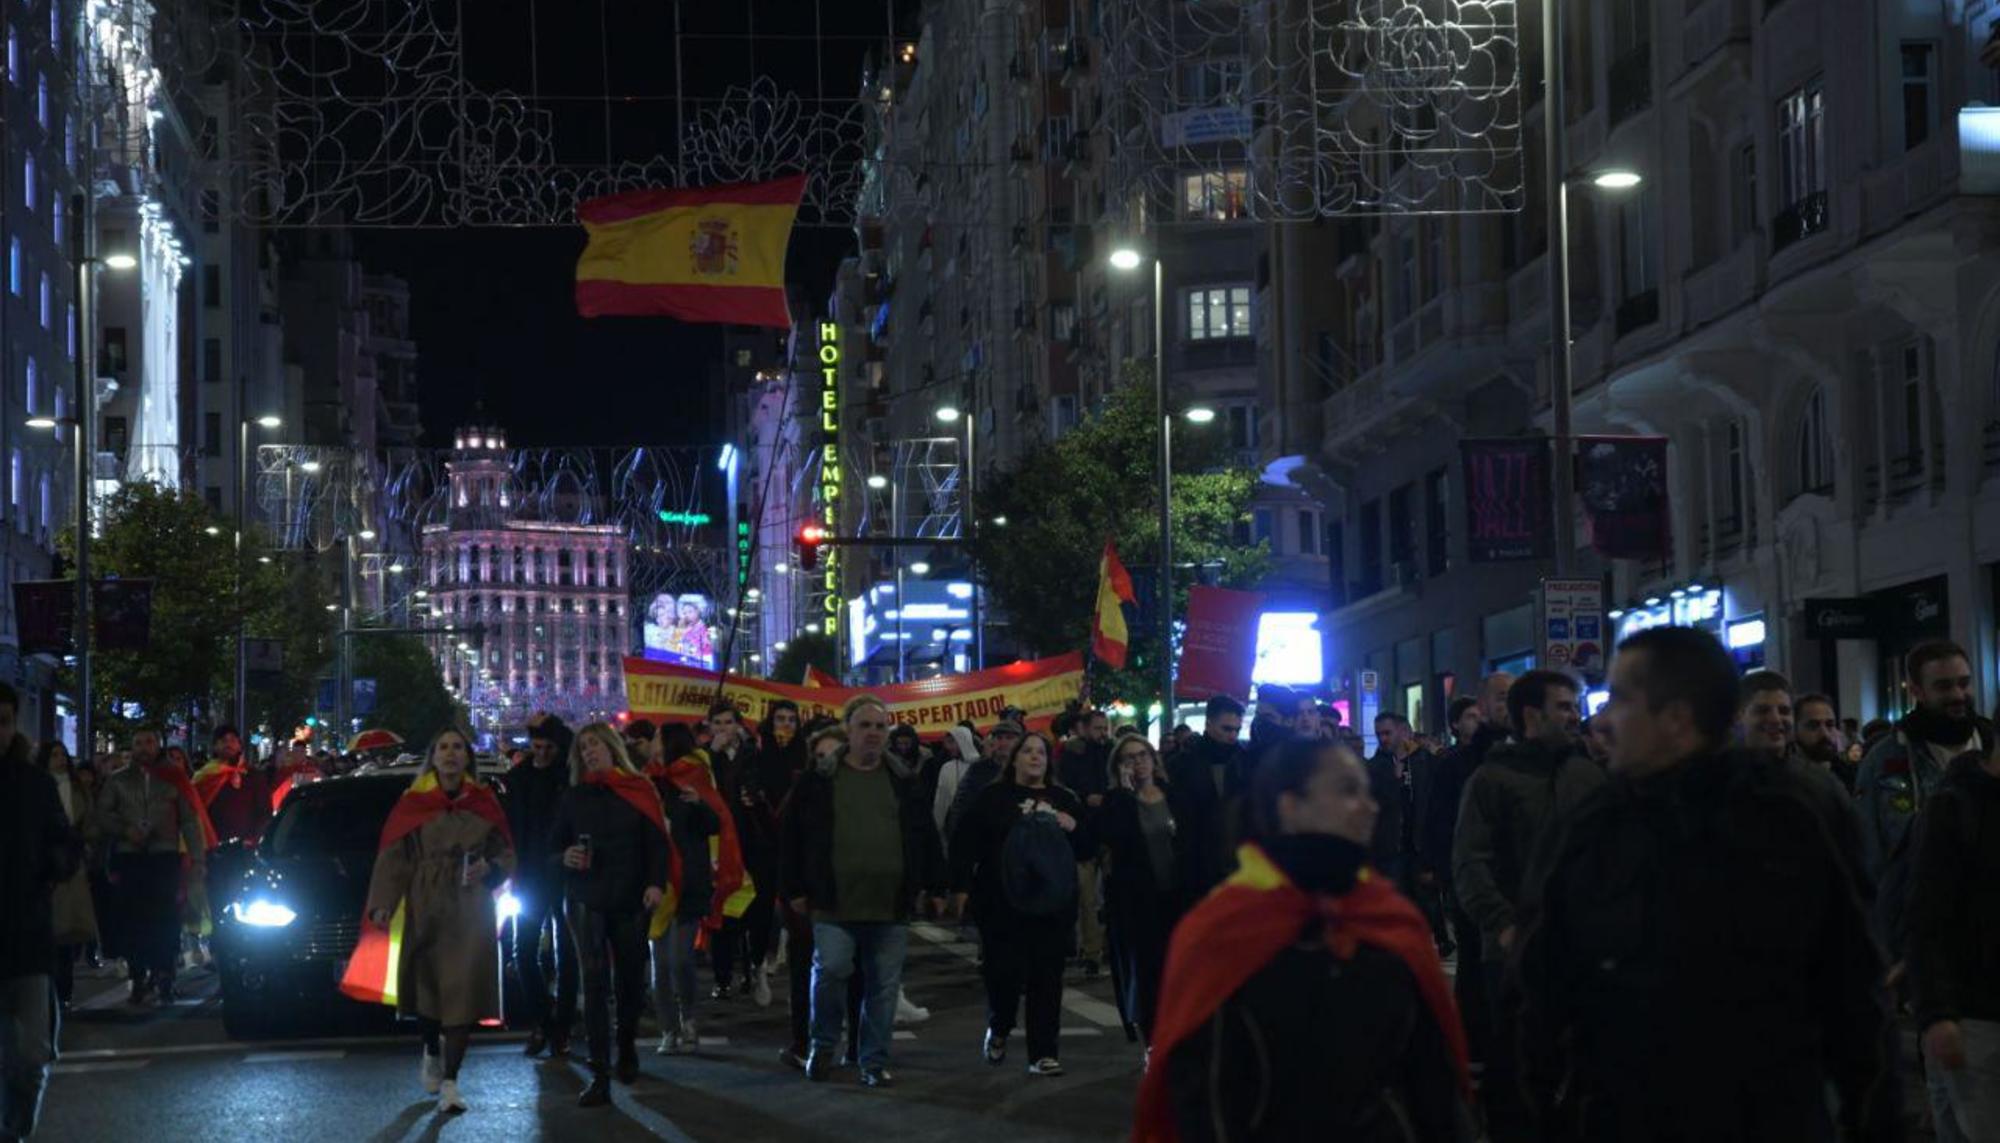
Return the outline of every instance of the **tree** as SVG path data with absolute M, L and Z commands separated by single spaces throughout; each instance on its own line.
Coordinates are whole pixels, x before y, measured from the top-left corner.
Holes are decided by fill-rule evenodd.
M 808 666 L 815 667 L 829 675 L 838 676 L 837 645 L 833 637 L 822 634 L 806 634 L 790 640 L 771 666 L 768 677 L 775 682 L 796 685 L 804 680 Z
M 1122 559 L 1140 578 L 1158 561 L 1158 433 L 1150 365 L 1128 365 L 1123 382 L 1109 394 L 1102 408 L 1061 438 L 1035 447 L 980 498 L 979 519 L 1006 518 L 1007 525 L 981 528 L 974 553 L 992 601 L 1007 619 L 1016 642 L 1029 654 L 1050 655 L 1087 647 L 1097 591 L 1099 562 L 1106 539 L 1114 541 Z M 1171 501 L 1175 567 L 1173 613 L 1184 614 L 1188 587 L 1198 581 L 1243 588 L 1261 580 L 1270 564 L 1267 544 L 1238 544 L 1233 532 L 1248 516 L 1257 478 L 1255 472 L 1230 465 L 1226 443 L 1217 429 L 1178 422 L 1173 435 L 1174 471 Z M 1127 670 L 1115 672 L 1094 663 L 1095 693 L 1143 705 L 1157 700 L 1158 639 L 1151 623 L 1133 627 Z M 1141 584 L 1142 607 L 1155 607 Z
M 434 658 L 419 637 L 410 635 L 388 635 L 355 638 L 353 676 L 375 679 L 376 709 L 362 720 L 368 725 L 392 729 L 418 748 L 438 732 L 449 727 L 467 727 L 467 710 L 448 693 Z
M 94 577 L 151 580 L 153 585 L 147 649 L 141 652 L 98 651 L 93 657 L 93 723 L 112 732 L 130 729 L 135 722 L 222 721 L 233 708 L 235 645 L 238 618 L 234 536 L 198 496 L 137 481 L 123 486 L 101 504 L 98 530 L 90 545 Z M 301 695 L 330 653 L 323 587 L 296 568 L 252 562 L 244 575 L 241 603 L 251 633 L 285 640 L 286 669 L 267 694 L 264 707 L 252 706 L 253 723 L 266 720 L 288 729 L 293 711 L 304 704 Z M 65 557 L 74 561 L 74 531 L 59 538 Z M 126 717 L 127 703 L 137 707 L 137 718 Z

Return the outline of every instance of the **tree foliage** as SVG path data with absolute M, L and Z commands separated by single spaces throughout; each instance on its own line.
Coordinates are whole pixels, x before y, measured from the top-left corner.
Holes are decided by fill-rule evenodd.
M 419 637 L 408 635 L 366 637 L 355 639 L 353 677 L 375 679 L 376 710 L 363 718 L 364 725 L 396 731 L 418 749 L 436 733 L 449 727 L 466 728 L 468 711 L 447 692 L 432 655 Z
M 797 685 L 805 678 L 807 666 L 815 667 L 829 675 L 839 675 L 837 645 L 833 637 L 822 634 L 805 634 L 790 640 L 771 666 L 768 676 L 774 682 Z
M 124 704 L 137 704 L 140 719 L 148 722 L 225 721 L 233 710 L 236 637 L 238 619 L 234 536 L 199 497 L 149 483 L 126 484 L 102 503 L 91 549 L 92 577 L 153 580 L 148 648 L 142 652 L 102 651 L 92 656 L 94 725 L 113 732 L 130 728 Z M 249 708 L 251 720 L 288 730 L 308 702 L 313 681 L 331 656 L 331 642 L 323 582 L 295 562 L 251 560 L 245 569 L 241 605 L 251 634 L 284 641 L 285 670 L 261 689 L 253 679 Z M 74 560 L 74 532 L 60 538 L 65 557 Z
M 1088 646 L 1103 546 L 1110 539 L 1138 580 L 1142 607 L 1157 606 L 1145 597 L 1159 553 L 1157 422 L 1150 365 L 1128 365 L 1123 382 L 1110 393 L 1102 408 L 1060 439 L 1039 445 L 985 491 L 977 510 L 982 521 L 1004 516 L 1007 525 L 981 528 L 975 552 L 990 598 L 1007 620 L 1014 641 L 1027 653 L 1043 657 Z M 1270 564 L 1267 544 L 1241 545 L 1232 537 L 1237 524 L 1247 519 L 1258 476 L 1233 464 L 1219 425 L 1199 426 L 1175 421 L 1171 516 L 1174 547 L 1173 614 L 1184 616 L 1188 589 L 1196 581 L 1240 588 L 1260 581 Z M 1128 668 L 1116 673 L 1094 663 L 1095 696 L 1143 704 L 1158 699 L 1156 623 L 1134 624 Z

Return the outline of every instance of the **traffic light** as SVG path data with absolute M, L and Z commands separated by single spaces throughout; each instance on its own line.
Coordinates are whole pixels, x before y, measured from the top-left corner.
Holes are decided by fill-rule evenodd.
M 799 567 L 809 571 L 817 567 L 820 548 L 826 537 L 825 529 L 818 523 L 807 523 L 800 528 L 797 535 Z

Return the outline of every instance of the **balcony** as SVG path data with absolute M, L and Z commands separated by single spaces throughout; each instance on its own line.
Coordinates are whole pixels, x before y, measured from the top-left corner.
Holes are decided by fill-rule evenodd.
M 1010 251 L 1018 256 L 1029 248 L 1031 233 L 1029 225 L 1025 223 L 1017 223 L 1012 226 L 1010 232 Z
M 1017 304 L 1014 309 L 1013 318 L 1013 328 L 1017 335 L 1031 333 L 1035 328 L 1035 308 L 1026 304 Z
M 1089 131 L 1078 129 L 1064 143 L 1061 149 L 1065 175 L 1073 177 L 1079 170 L 1088 168 L 1094 158 Z
M 1652 105 L 1651 43 L 1644 43 L 1631 50 L 1612 64 L 1608 79 L 1608 110 L 1610 125 L 1613 129 Z
M 1017 84 L 1025 86 L 1032 81 L 1034 74 L 1032 62 L 1027 53 L 1016 51 L 1009 59 L 1007 70 L 1008 77 Z
M 1805 196 L 1778 213 L 1771 221 L 1772 249 L 1774 254 L 1809 236 L 1820 233 L 1827 229 L 1829 219 L 1827 193 L 1820 189 Z
M 1009 157 L 1011 162 L 1018 165 L 1027 165 L 1033 163 L 1035 158 L 1035 148 L 1031 140 L 1025 136 L 1017 136 L 1009 144 Z
M 1615 312 L 1615 335 L 1620 338 L 1657 322 L 1660 314 L 1660 300 L 1658 287 L 1653 287 L 1630 296 L 1620 302 Z

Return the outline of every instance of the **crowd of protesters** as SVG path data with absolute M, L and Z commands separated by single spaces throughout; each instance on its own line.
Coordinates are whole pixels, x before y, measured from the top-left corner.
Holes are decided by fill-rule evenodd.
M 509 879 L 519 908 L 508 951 L 523 988 L 530 1056 L 566 1056 L 580 1014 L 591 1077 L 579 1103 L 599 1107 L 639 1076 L 639 1023 L 654 1016 L 662 1056 L 698 1051 L 700 1005 L 774 1004 L 773 976 L 792 1017 L 781 1059 L 817 1084 L 852 1066 L 867 1088 L 892 1087 L 893 1028 L 927 1017 L 902 988 L 913 921 L 964 925 L 976 940 L 986 1013 L 979 1058 L 1003 1066 L 1021 1026 L 1028 1075 L 1060 1076 L 1063 978 L 1109 973 L 1120 1016 L 1147 1053 L 1134 1130 L 1138 1139 L 1885 1140 L 1901 1138 L 1900 1027 L 1915 1031 L 1937 1140 L 2000 1141 L 2000 739 L 1978 711 L 1969 655 L 1950 643 L 1922 644 L 1904 661 L 1911 712 L 1865 729 L 1771 670 L 1744 673 L 1711 635 L 1658 627 L 1619 645 L 1604 707 L 1586 720 L 1584 687 L 1565 672 L 1498 673 L 1450 703 L 1434 738 L 1393 712 L 1374 719 L 1372 753 L 1335 710 L 1281 687 L 1208 701 L 1201 728 L 1174 727 L 1161 747 L 1096 710 L 1070 710 L 1044 729 L 1013 709 L 985 728 L 961 724 L 926 744 L 867 694 L 813 720 L 781 701 L 754 728 L 724 702 L 696 726 L 535 721 L 499 797 L 478 775 L 465 734 L 440 733 L 385 828 L 367 902 L 371 923 L 406 916 L 397 1006 L 422 1029 L 421 1081 L 445 1113 L 467 1109 L 457 1082 L 471 1028 L 498 1017 L 494 895 Z M 35 752 L 14 729 L 15 696 L 0 687 L 8 900 L 37 899 L 10 919 L 0 1013 L 11 1025 L 4 1136 L 30 1134 L 56 1029 L 37 1015 L 69 1000 L 74 966 L 123 959 L 134 1005 L 172 1000 L 178 971 L 203 956 L 206 867 L 225 841 L 261 831 L 290 784 L 336 766 L 246 764 L 238 733 L 220 727 L 200 768 L 141 730 L 124 755 L 83 765 L 52 743 Z

